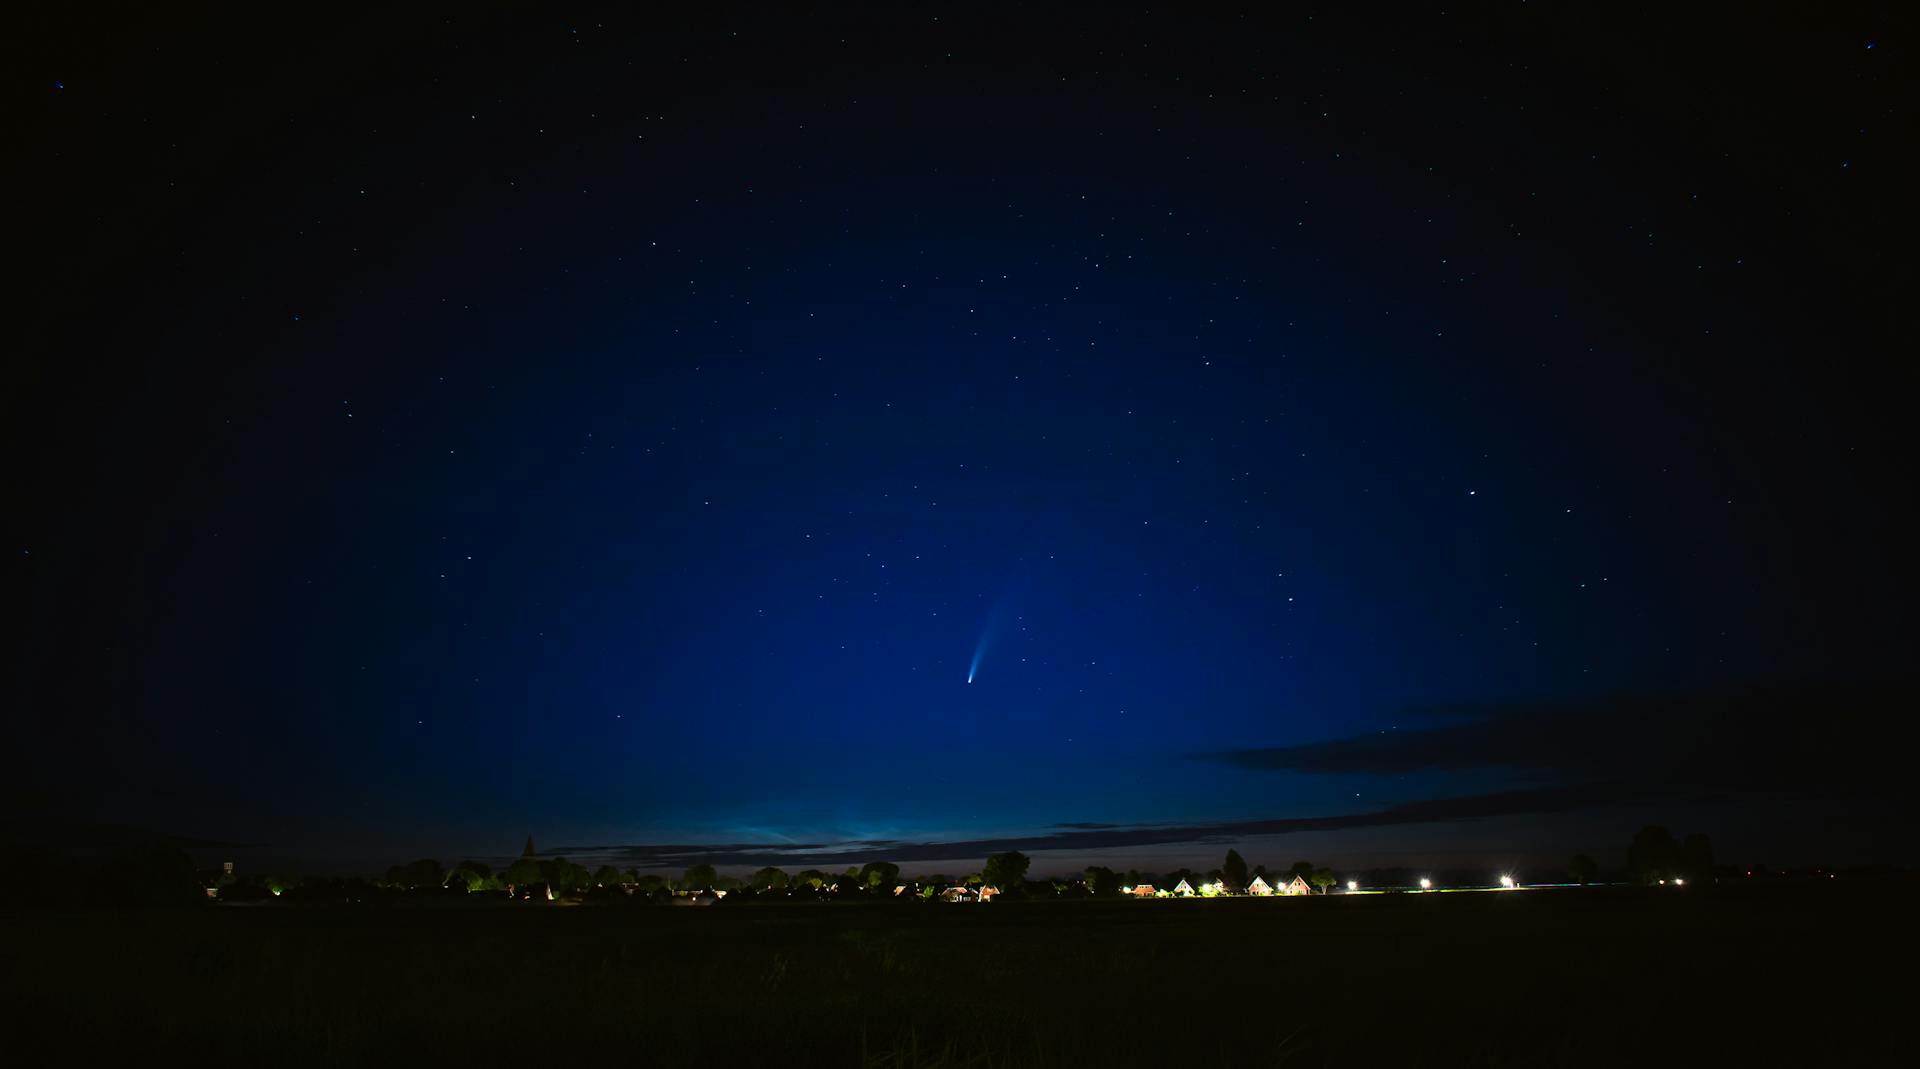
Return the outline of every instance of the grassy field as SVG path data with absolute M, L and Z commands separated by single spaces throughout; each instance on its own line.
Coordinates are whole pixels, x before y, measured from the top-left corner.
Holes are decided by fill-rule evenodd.
M 1891 1060 L 1912 942 L 1906 888 L 1747 887 L 1679 892 L 1613 890 L 1332 897 L 1295 900 L 749 905 L 702 908 L 399 907 L 212 908 L 181 912 L 2 915 L 6 1064 L 360 1065 L 365 1064 L 562 1064 L 583 1057 L 620 1065 L 1076 1066 L 1228 1066 L 1725 1064 L 1734 1060 L 1823 1065 Z

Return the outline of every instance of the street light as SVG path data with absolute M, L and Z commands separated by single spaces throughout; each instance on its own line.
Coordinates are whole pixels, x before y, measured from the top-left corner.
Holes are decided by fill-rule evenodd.
M 1349 892 L 1357 891 L 1358 883 L 1354 880 L 1349 880 L 1346 885 Z
M 1419 880 L 1420 889 L 1424 890 L 1430 890 L 1432 885 L 1430 879 L 1424 877 Z
M 1511 889 L 1516 885 L 1511 875 L 1503 875 L 1499 877 L 1499 882 L 1503 889 Z

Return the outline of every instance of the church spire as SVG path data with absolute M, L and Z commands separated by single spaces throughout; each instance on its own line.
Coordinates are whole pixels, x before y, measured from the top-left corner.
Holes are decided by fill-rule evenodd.
M 533 838 L 530 833 L 527 837 L 522 857 L 527 858 L 536 858 L 536 853 Z

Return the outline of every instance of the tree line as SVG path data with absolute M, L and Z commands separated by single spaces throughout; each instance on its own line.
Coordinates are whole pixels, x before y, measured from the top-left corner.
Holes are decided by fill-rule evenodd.
M 481 860 L 463 860 L 449 867 L 429 858 L 396 865 L 377 878 L 310 878 L 283 872 L 252 874 L 196 870 L 182 848 L 151 836 L 55 845 L 44 840 L 16 843 L 11 853 L 25 876 L 0 883 L 0 903 L 23 905 L 161 905 L 288 896 L 295 900 L 355 902 L 400 895 L 471 894 L 565 897 L 621 896 L 645 900 L 700 893 L 786 897 L 933 896 L 950 887 L 995 888 L 1003 897 L 1111 897 L 1143 883 L 1170 890 L 1184 879 L 1194 886 L 1211 885 L 1226 893 L 1243 893 L 1256 876 L 1276 887 L 1298 876 L 1324 895 L 1342 880 L 1331 868 L 1301 860 L 1282 870 L 1248 866 L 1236 849 L 1228 850 L 1220 866 L 1202 873 L 1183 868 L 1162 874 L 1093 866 L 1079 873 L 1047 879 L 1028 879 L 1031 860 L 1017 850 L 986 857 L 979 870 L 955 875 L 932 873 L 902 879 L 900 865 L 878 860 L 836 871 L 813 867 L 791 873 L 770 865 L 743 877 L 721 874 L 710 864 L 694 864 L 677 877 L 604 864 L 591 869 L 563 858 L 520 857 L 497 871 Z M 1588 854 L 1575 855 L 1562 874 L 1536 874 L 1540 883 L 1568 879 L 1574 882 L 1706 883 L 1715 875 L 1714 846 L 1704 833 L 1677 837 L 1665 827 L 1649 824 L 1632 837 L 1625 870 L 1606 871 Z M 1360 875 L 1369 886 L 1406 886 L 1414 883 L 1414 870 L 1377 870 Z M 1441 872 L 1442 885 L 1485 884 L 1487 874 Z
M 1203 872 L 1182 867 L 1163 874 L 1094 866 L 1073 875 L 1030 881 L 1031 858 L 1016 850 L 988 856 L 979 870 L 963 874 L 928 873 L 902 879 L 900 865 L 880 860 L 838 871 L 810 868 L 791 873 L 776 866 L 765 866 L 744 877 L 721 874 L 711 864 L 694 864 L 677 877 L 605 865 L 591 869 L 563 858 L 519 858 L 497 873 L 484 861 L 464 860 L 448 868 L 429 858 L 391 867 L 377 885 L 388 890 L 417 891 L 448 889 L 469 892 L 509 892 L 537 886 L 565 896 L 616 888 L 630 894 L 719 893 L 816 893 L 893 894 L 898 887 L 929 897 L 949 888 L 993 888 L 1001 895 L 1012 897 L 1080 894 L 1107 898 L 1139 885 L 1215 884 L 1228 893 L 1243 893 L 1255 877 L 1277 886 L 1298 877 L 1325 894 L 1339 879 L 1333 869 L 1302 860 L 1285 869 L 1250 868 L 1236 850 L 1229 849 L 1220 867 Z M 268 884 L 290 890 L 297 882 L 273 876 Z
M 742 877 L 723 874 L 710 864 L 694 864 L 677 877 L 604 864 L 592 869 L 563 858 L 522 857 L 496 872 L 485 861 L 463 860 L 448 868 L 429 858 L 393 866 L 374 885 L 386 891 L 421 892 L 437 890 L 526 894 L 533 888 L 557 898 L 613 893 L 657 899 L 679 894 L 803 897 L 897 895 L 896 887 L 928 899 L 949 888 L 994 888 L 1001 897 L 1114 897 L 1143 884 L 1169 891 L 1183 882 L 1227 894 L 1244 894 L 1257 878 L 1277 890 L 1297 877 L 1324 895 L 1343 880 L 1333 868 L 1301 859 L 1283 869 L 1249 866 L 1237 849 L 1228 849 L 1219 867 L 1204 871 L 1182 868 L 1163 873 L 1120 871 L 1097 865 L 1070 876 L 1028 880 L 1031 859 L 1016 850 L 988 856 L 979 870 L 963 874 L 930 873 L 902 879 L 900 865 L 879 860 L 837 871 L 809 867 L 794 873 L 769 865 Z M 1705 883 L 1713 875 L 1713 850 L 1707 835 L 1696 833 L 1680 840 L 1663 826 L 1649 825 L 1636 834 L 1628 850 L 1628 879 L 1647 884 L 1690 879 Z M 1579 884 L 1595 883 L 1603 873 L 1591 856 L 1582 853 L 1567 863 L 1566 877 Z M 303 887 L 300 879 L 271 875 L 262 883 L 267 892 L 277 895 Z M 1464 873 L 1449 873 L 1455 886 L 1490 881 Z M 1388 876 L 1389 884 L 1412 884 L 1410 876 Z

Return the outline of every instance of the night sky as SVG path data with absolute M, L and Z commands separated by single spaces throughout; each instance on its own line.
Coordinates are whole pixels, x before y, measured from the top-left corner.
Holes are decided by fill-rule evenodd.
M 1729 19 L 1569 14 L 1505 4 L 1398 20 L 1339 7 L 1203 19 L 1160 10 L 1053 16 L 972 6 L 663 16 L 522 10 L 175 22 L 114 7 L 41 11 L 5 87 L 9 283 L 9 749 L 20 807 L 238 844 L 323 869 L 545 850 L 661 866 L 893 859 L 921 869 L 1018 845 L 1049 872 L 1100 859 L 1144 868 L 1208 861 L 1236 843 L 1251 862 L 1373 864 L 1616 857 L 1647 819 L 1713 835 L 1724 859 L 1884 861 L 1913 799 L 1887 741 L 1912 708 L 1911 403 L 1916 94 L 1911 21 L 1760 5 Z

